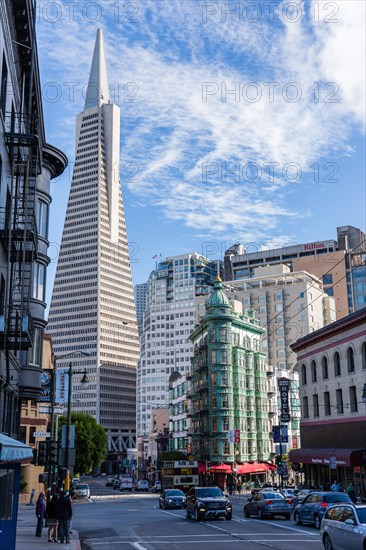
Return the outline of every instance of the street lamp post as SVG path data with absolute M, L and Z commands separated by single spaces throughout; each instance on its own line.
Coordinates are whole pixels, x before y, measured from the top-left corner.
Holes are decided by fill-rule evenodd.
M 82 371 L 74 371 L 72 368 L 72 364 L 70 361 L 69 366 L 69 370 L 67 371 L 68 377 L 68 391 L 67 414 L 66 437 L 66 447 L 65 466 L 69 472 L 70 468 L 70 458 L 71 436 L 71 404 L 72 398 L 72 378 L 74 374 L 84 374 L 81 380 L 81 384 L 85 384 L 89 382 L 89 379 L 87 375 L 86 368 Z

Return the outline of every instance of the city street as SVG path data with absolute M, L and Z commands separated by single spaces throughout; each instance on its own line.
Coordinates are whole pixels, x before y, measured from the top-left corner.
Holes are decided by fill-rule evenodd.
M 271 520 L 245 519 L 243 513 L 244 495 L 231 497 L 234 512 L 232 521 L 218 520 L 210 520 L 199 522 L 185 519 L 185 510 L 159 510 L 157 494 L 124 494 L 105 488 L 101 480 L 90 480 L 91 494 L 91 502 L 79 503 L 74 506 L 74 514 L 73 527 L 78 530 L 83 550 L 123 549 L 131 547 L 141 550 L 155 550 L 169 548 L 183 548 L 188 542 L 190 550 L 199 550 L 210 548 L 220 550 L 227 547 L 234 549 L 243 548 L 243 541 L 254 550 L 269 548 L 280 550 L 300 550 L 304 549 L 319 550 L 323 548 L 318 531 L 311 527 L 297 527 L 292 520 L 288 521 L 281 518 Z

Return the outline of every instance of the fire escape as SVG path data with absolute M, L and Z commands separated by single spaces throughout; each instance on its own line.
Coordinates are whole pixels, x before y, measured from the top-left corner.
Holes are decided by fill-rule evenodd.
M 35 214 L 36 202 L 36 182 L 37 176 L 40 172 L 40 153 L 38 137 L 38 124 L 35 118 L 13 113 L 6 117 L 6 129 L 4 137 L 9 157 L 9 190 L 6 206 L 0 209 L 0 239 L 4 248 L 8 264 L 8 276 L 4 315 L 0 316 L 0 341 L 4 350 L 26 350 L 33 346 L 34 327 L 29 308 L 29 303 L 32 293 L 32 267 L 37 257 L 38 243 L 38 235 Z

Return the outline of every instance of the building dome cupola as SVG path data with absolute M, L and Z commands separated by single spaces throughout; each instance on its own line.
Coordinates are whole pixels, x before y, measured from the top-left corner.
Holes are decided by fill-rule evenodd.
M 216 275 L 213 291 L 207 302 L 206 306 L 208 311 L 214 313 L 213 308 L 227 308 L 227 313 L 231 311 L 232 307 L 226 295 L 223 290 L 222 280 L 218 274 Z

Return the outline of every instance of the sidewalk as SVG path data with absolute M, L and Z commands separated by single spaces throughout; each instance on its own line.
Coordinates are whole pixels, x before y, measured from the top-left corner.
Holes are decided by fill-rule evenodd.
M 35 537 L 36 524 L 35 507 L 33 506 L 27 506 L 24 504 L 19 504 L 16 537 L 16 550 L 54 550 L 59 547 L 70 550 L 81 550 L 78 534 L 75 530 L 72 530 L 73 535 L 70 535 L 70 544 L 62 544 L 49 543 L 47 534 L 48 528 L 44 527 L 42 531 L 42 538 Z

